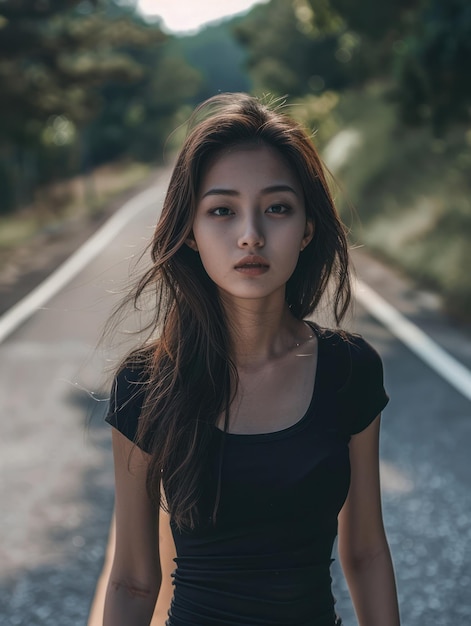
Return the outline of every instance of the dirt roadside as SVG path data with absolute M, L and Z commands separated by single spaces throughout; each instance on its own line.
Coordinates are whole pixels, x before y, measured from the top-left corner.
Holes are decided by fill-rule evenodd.
M 6 263 L 0 265 L 0 316 L 7 311 L 50 275 L 55 270 L 76 250 L 117 210 L 128 200 L 153 184 L 159 175 L 159 170 L 155 169 L 138 183 L 119 193 L 101 208 L 99 215 L 81 215 L 78 219 L 64 221 L 61 226 L 53 230 L 38 232 L 32 239 L 16 248 Z

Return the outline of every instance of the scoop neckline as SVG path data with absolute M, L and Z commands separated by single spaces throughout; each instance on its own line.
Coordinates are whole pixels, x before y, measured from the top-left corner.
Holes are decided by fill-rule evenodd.
M 282 429 L 270 432 L 252 433 L 237 433 L 227 432 L 214 425 L 213 428 L 219 435 L 231 440 L 249 442 L 268 441 L 276 439 L 280 439 L 291 435 L 302 429 L 307 424 L 318 394 L 320 364 L 321 362 L 321 347 L 322 343 L 320 329 L 318 325 L 313 322 L 308 320 L 303 320 L 312 328 L 317 339 L 317 354 L 316 369 L 311 397 L 308 407 L 302 417 L 293 424 Z

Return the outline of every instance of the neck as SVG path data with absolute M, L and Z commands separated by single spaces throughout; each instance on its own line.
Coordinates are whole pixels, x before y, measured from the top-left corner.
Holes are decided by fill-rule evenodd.
M 304 323 L 295 318 L 291 313 L 284 299 L 284 293 L 282 298 L 276 297 L 257 300 L 236 300 L 221 296 L 227 319 L 233 347 L 233 356 L 237 367 L 243 369 L 252 369 L 257 368 L 284 355 L 309 336 L 309 330 Z

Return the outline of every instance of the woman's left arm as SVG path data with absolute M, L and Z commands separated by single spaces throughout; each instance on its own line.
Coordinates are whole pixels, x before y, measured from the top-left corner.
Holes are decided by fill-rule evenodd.
M 383 526 L 379 472 L 379 441 L 380 415 L 364 430 L 350 439 L 351 483 L 347 499 L 339 515 L 339 555 L 360 626 L 398 626 L 400 621 L 394 572 L 388 544 Z

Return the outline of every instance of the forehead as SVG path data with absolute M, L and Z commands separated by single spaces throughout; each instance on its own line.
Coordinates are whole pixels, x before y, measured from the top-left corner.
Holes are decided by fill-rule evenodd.
M 259 184 L 263 187 L 267 181 L 274 182 L 284 182 L 293 186 L 300 190 L 301 188 L 299 180 L 293 168 L 282 154 L 274 148 L 268 146 L 247 144 L 235 146 L 225 149 L 212 157 L 204 167 L 200 181 L 200 191 L 204 192 L 206 188 L 215 185 L 221 186 L 230 185 L 232 189 L 236 184 Z

